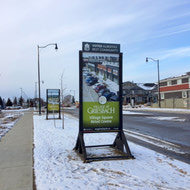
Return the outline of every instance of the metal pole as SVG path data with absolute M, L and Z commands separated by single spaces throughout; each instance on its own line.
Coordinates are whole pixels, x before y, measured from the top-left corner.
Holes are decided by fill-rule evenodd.
M 37 46 L 38 50 L 38 80 L 39 94 L 39 115 L 41 115 L 41 101 L 40 86 L 40 67 L 39 52 L 39 48 L 46 48 L 46 47 L 51 45 L 55 45 L 55 49 L 58 50 L 57 43 L 51 43 L 45 46 L 38 46 L 40 45 Z
M 160 99 L 161 98 L 160 95 L 160 78 L 159 65 L 159 60 L 157 60 L 157 64 L 158 74 L 158 100 L 159 108 L 161 108 L 161 104 Z
M 38 88 L 39 92 L 39 115 L 41 115 L 41 99 L 40 86 L 40 66 L 39 53 L 39 45 L 37 46 L 38 50 L 38 84 L 39 90 Z

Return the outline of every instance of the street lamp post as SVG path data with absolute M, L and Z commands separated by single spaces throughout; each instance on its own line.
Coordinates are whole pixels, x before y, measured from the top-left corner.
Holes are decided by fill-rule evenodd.
M 39 49 L 41 48 L 45 48 L 51 45 L 55 46 L 55 50 L 59 50 L 58 49 L 57 43 L 51 43 L 45 46 L 41 46 L 37 45 L 38 53 L 38 84 L 39 98 L 39 115 L 41 115 L 41 100 L 40 85 L 40 62 Z
M 159 109 L 161 107 L 160 98 L 161 98 L 160 95 L 160 78 L 159 65 L 159 59 L 155 59 L 148 57 L 146 57 L 146 61 L 147 63 L 149 59 L 157 63 L 158 79 L 158 103 Z

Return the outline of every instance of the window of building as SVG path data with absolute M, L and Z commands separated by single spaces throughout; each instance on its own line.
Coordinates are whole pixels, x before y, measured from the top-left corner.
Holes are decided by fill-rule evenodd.
M 187 78 L 183 78 L 182 81 L 182 83 L 188 83 L 189 81 L 189 79 Z
M 172 92 L 170 93 L 165 93 L 164 97 L 165 95 L 165 99 L 178 98 L 182 98 L 182 92 Z
M 161 82 L 160 84 L 160 88 L 162 86 L 167 86 L 167 82 Z
M 138 102 L 142 102 L 142 97 L 138 97 Z
M 177 80 L 172 80 L 171 84 L 172 82 L 172 86 L 173 85 L 177 84 Z

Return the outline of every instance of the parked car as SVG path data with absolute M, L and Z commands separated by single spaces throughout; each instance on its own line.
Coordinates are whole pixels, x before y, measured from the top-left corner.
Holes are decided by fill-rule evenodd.
M 92 76 L 92 74 L 90 73 L 84 73 L 83 75 L 85 79 L 88 77 Z
M 117 95 L 113 92 L 107 92 L 102 95 L 105 96 L 107 100 L 108 101 L 109 101 L 111 97 Z
M 92 78 L 94 79 L 91 79 L 88 83 L 89 86 L 93 85 L 98 82 L 98 79 L 96 78 Z
M 93 85 L 92 88 L 93 89 L 95 90 L 97 86 L 103 85 L 101 83 L 97 83 Z
M 119 101 L 119 98 L 116 94 L 114 97 L 113 95 L 110 99 L 110 101 Z
M 101 90 L 98 92 L 99 97 L 100 95 L 101 97 L 104 93 L 109 92 L 110 92 L 110 90 L 106 88 Z
M 90 76 L 88 77 L 87 77 L 85 81 L 87 82 L 85 83 L 87 83 L 95 77 Z
M 97 86 L 95 90 L 97 93 L 101 90 L 106 88 L 106 86 L 102 85 L 98 86 Z

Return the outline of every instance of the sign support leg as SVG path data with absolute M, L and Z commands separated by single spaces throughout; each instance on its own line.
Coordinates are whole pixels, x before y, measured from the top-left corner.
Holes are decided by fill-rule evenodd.
M 74 149 L 75 150 L 80 154 L 82 154 L 84 160 L 85 162 L 87 157 L 85 145 L 84 141 L 83 134 L 82 132 L 79 132 L 77 140 L 76 145 Z
M 128 156 L 132 158 L 134 158 L 134 156 L 132 155 L 127 142 L 125 135 L 122 129 L 121 131 L 119 131 L 117 135 L 113 144 L 113 147 L 117 148 L 119 150 L 124 153 L 124 146 L 125 148 L 125 149 L 127 153 L 126 152 L 127 156 Z

